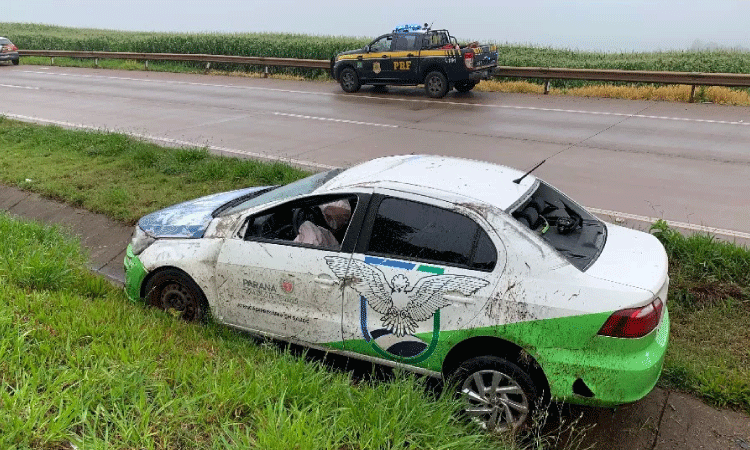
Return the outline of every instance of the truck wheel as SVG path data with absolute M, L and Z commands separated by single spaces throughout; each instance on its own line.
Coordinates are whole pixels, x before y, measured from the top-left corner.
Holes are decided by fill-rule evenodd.
M 488 432 L 515 431 L 525 426 L 532 414 L 538 398 L 538 394 L 531 377 L 516 364 L 495 356 L 481 356 L 469 359 L 460 365 L 450 377 L 465 405 L 463 411 L 466 417 Z
M 447 94 L 449 86 L 446 76 L 442 73 L 438 71 L 434 71 L 427 74 L 425 78 L 425 89 L 428 96 L 434 98 L 442 98 Z
M 463 93 L 471 91 L 476 85 L 477 83 L 473 81 L 459 81 L 461 82 L 456 82 L 455 87 L 456 90 Z
M 343 90 L 348 93 L 353 93 L 359 91 L 361 85 L 355 70 L 350 67 L 346 67 L 341 71 L 340 76 L 340 84 Z

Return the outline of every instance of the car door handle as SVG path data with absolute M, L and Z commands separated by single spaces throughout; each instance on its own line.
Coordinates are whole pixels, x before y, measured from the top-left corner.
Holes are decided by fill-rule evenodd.
M 447 301 L 458 303 L 467 304 L 473 304 L 475 303 L 475 299 L 473 297 L 469 297 L 458 295 L 444 295 L 443 298 Z
M 414 54 L 410 53 L 406 55 L 408 56 L 406 57 L 414 57 Z
M 363 59 L 363 55 L 362 57 L 361 55 L 357 57 L 358 60 L 362 60 Z
M 390 57 L 387 55 L 382 55 L 383 60 L 384 59 L 388 59 Z
M 333 286 L 339 283 L 335 280 L 327 276 L 319 276 L 315 278 L 315 282 L 322 285 L 327 286 Z

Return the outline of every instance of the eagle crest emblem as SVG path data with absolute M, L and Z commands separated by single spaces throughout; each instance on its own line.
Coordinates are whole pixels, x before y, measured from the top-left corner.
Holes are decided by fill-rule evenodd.
M 420 278 L 413 287 L 408 278 L 402 274 L 396 275 L 389 281 L 381 270 L 362 261 L 354 259 L 332 256 L 324 257 L 332 273 L 366 299 L 371 308 L 382 316 L 381 320 L 384 327 L 399 338 L 415 332 L 419 322 L 428 320 L 440 309 L 450 304 L 450 300 L 445 300 L 444 295 L 450 292 L 458 292 L 467 296 L 473 294 L 490 283 L 486 280 L 475 277 L 459 275 L 431 275 Z

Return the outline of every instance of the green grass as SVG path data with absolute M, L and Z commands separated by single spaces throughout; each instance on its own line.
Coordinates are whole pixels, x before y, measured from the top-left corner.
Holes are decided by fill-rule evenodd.
M 433 398 L 418 379 L 398 374 L 389 382 L 354 381 L 348 372 L 331 371 L 317 362 L 297 357 L 270 345 L 264 345 L 221 326 L 186 324 L 163 312 L 130 304 L 121 290 L 87 272 L 79 243 L 50 227 L 18 221 L 0 213 L 0 339 L 0 449 L 70 449 L 70 442 L 79 448 L 104 449 L 256 448 L 261 449 L 456 449 L 495 448 L 495 443 L 457 420 L 457 402 L 449 397 Z
M 147 213 L 178 202 L 216 192 L 258 185 L 285 184 L 304 176 L 305 172 L 280 163 L 270 163 L 213 156 L 204 149 L 167 149 L 119 134 L 82 132 L 53 127 L 43 127 L 0 118 L 0 183 L 15 186 L 97 212 L 127 223 L 132 223 Z
M 666 226 L 664 222 L 658 222 L 653 229 L 666 248 L 669 257 L 671 282 L 668 302 L 673 325 L 662 384 L 700 395 L 717 406 L 730 406 L 750 411 L 750 250 L 730 243 L 719 241 L 708 235 L 698 234 L 687 237 Z

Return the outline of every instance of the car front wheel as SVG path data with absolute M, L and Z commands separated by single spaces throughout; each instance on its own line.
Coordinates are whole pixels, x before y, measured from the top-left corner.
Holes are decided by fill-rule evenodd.
M 12 61 L 13 65 L 19 65 L 20 61 L 19 59 L 16 59 Z
M 480 356 L 468 360 L 461 364 L 450 378 L 464 402 L 463 412 L 467 418 L 489 432 L 514 431 L 524 427 L 531 416 L 538 398 L 538 394 L 531 377 L 516 364 L 495 356 Z
M 145 288 L 145 294 L 146 302 L 150 305 L 164 310 L 187 321 L 203 321 L 207 318 L 208 306 L 204 294 L 194 281 L 182 271 L 174 269 L 166 269 L 154 274 L 148 281 Z
M 343 90 L 348 93 L 353 93 L 359 91 L 361 85 L 359 79 L 355 70 L 350 67 L 346 67 L 341 71 L 340 76 L 340 84 Z
M 446 76 L 442 73 L 437 71 L 432 71 L 425 78 L 425 89 L 428 96 L 434 98 L 442 98 L 447 94 L 449 86 Z

